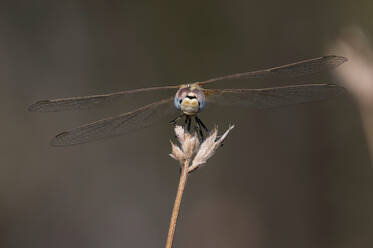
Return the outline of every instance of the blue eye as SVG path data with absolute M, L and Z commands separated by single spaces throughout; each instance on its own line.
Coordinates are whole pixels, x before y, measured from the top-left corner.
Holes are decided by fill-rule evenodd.
M 199 106 L 200 111 L 201 110 L 206 106 L 206 102 L 203 100 L 202 100 L 198 102 Z
M 182 99 L 179 99 L 176 95 L 174 99 L 174 104 L 177 109 L 180 110 L 181 108 Z

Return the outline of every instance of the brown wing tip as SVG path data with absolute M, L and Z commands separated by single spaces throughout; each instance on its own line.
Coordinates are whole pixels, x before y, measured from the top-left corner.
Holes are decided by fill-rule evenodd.
M 330 88 L 334 90 L 335 90 L 336 95 L 340 95 L 348 93 L 347 92 L 346 88 L 343 87 L 335 84 L 326 84 L 326 87 Z
M 58 134 L 50 141 L 50 145 L 54 147 L 61 146 L 66 146 L 70 144 L 66 144 L 62 142 L 61 143 L 61 139 L 62 139 L 70 133 L 67 131 L 63 131 L 65 132 L 62 132 Z
M 336 67 L 348 61 L 349 60 L 345 57 L 336 55 L 329 55 L 322 57 L 323 59 Z

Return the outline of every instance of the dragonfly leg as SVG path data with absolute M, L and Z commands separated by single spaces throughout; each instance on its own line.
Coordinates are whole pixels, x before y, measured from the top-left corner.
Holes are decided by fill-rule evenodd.
M 197 123 L 199 123 L 199 125 L 203 127 L 208 134 L 209 131 L 205 124 L 202 122 L 200 118 L 199 119 L 197 115 L 195 118 Z
M 187 119 L 188 119 L 187 128 L 187 129 L 190 134 L 191 128 L 191 122 L 192 120 L 190 116 L 188 116 Z
M 201 131 L 201 127 L 202 127 L 206 130 L 207 134 L 209 131 L 208 129 L 201 120 L 202 119 L 200 119 L 196 116 L 195 118 L 200 130 L 200 133 L 202 141 L 203 143 L 204 137 L 203 139 L 203 135 Z M 216 141 L 222 136 L 217 136 L 215 141 Z M 223 142 L 221 145 L 222 148 L 223 144 Z
M 185 115 L 184 125 L 184 129 L 186 129 L 190 134 L 191 126 L 191 117 L 189 115 Z
M 184 118 L 185 116 L 184 125 L 184 129 L 187 127 L 188 121 L 189 116 L 185 115 Z
M 197 128 L 201 139 L 201 143 L 202 142 L 204 141 L 204 137 L 203 132 L 201 125 L 197 116 L 195 116 L 195 118 L 197 125 L 196 130 Z

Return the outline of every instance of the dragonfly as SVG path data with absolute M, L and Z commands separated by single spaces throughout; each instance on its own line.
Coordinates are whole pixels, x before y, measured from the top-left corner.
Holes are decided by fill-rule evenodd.
M 233 106 L 243 106 L 251 108 L 262 109 L 272 108 L 323 100 L 340 95 L 345 92 L 345 88 L 332 84 L 323 83 L 317 84 L 307 84 L 267 88 L 221 89 L 208 89 L 204 86 L 217 82 L 241 79 L 250 79 L 288 77 L 294 77 L 317 73 L 335 68 L 348 60 L 343 56 L 329 55 L 271 68 L 222 76 L 200 81 L 175 85 L 144 88 L 97 95 L 38 101 L 28 107 L 31 112 L 53 112 L 86 109 L 99 106 L 106 103 L 133 95 L 149 92 L 172 90 L 177 93 L 172 96 L 149 104 L 132 111 L 93 122 L 56 135 L 51 141 L 51 146 L 67 146 L 80 144 L 129 133 L 152 125 L 164 117 L 172 113 L 179 112 L 178 116 L 170 122 L 174 123 L 184 117 L 184 126 L 190 131 L 192 118 L 196 124 L 195 127 L 203 140 L 203 131 L 209 131 L 198 115 L 208 104 L 217 104 Z

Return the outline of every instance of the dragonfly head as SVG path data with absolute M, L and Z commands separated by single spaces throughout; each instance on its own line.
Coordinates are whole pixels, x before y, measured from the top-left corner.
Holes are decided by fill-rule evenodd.
M 184 114 L 189 115 L 194 115 L 201 111 L 204 108 L 205 104 L 205 96 L 203 91 L 201 87 L 195 84 L 186 84 L 188 85 L 183 85 L 177 92 L 174 99 L 174 104 L 177 109 L 182 111 Z

